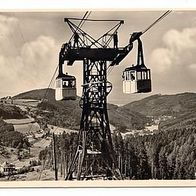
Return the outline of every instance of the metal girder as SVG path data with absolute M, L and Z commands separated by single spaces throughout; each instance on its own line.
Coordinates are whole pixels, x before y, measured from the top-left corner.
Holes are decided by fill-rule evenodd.
M 78 26 L 72 22 L 73 18 L 68 18 L 64 20 L 68 25 L 73 33 L 68 43 L 64 44 L 61 50 L 59 58 L 59 69 L 62 70 L 63 63 L 67 60 L 67 65 L 72 65 L 76 61 L 83 61 L 83 94 L 80 103 L 82 110 L 82 114 L 80 126 L 78 145 L 76 153 L 67 174 L 66 180 L 70 180 L 74 177 L 79 180 L 83 179 L 88 173 L 89 169 L 85 168 L 90 160 L 89 167 L 93 167 L 94 163 L 96 163 L 95 158 L 101 160 L 99 163 L 106 174 L 109 169 L 113 177 L 117 179 L 123 179 L 117 165 L 113 148 L 111 131 L 110 130 L 107 108 L 107 96 L 110 92 L 112 88 L 111 83 L 107 81 L 107 67 L 119 64 L 126 56 L 132 48 L 132 43 L 122 48 L 115 47 L 111 48 L 110 43 L 114 38 L 113 36 L 124 22 L 122 20 L 112 21 L 117 23 L 105 33 L 95 40 L 92 36 L 81 29 L 80 22 Z M 85 17 L 80 21 L 88 21 Z M 95 157 L 93 158 L 88 159 L 91 156 Z M 91 155 L 87 154 L 91 151 Z
M 99 152 L 98 155 L 102 160 L 105 169 L 105 173 L 108 168 L 116 179 L 121 179 L 121 175 L 118 169 L 117 164 L 115 160 L 115 154 L 113 148 L 110 128 L 107 110 L 107 96 L 112 88 L 111 83 L 107 81 L 107 61 L 92 61 L 86 58 L 83 62 L 83 84 L 83 95 L 81 99 L 81 106 L 83 110 L 82 115 L 80 126 L 79 139 L 78 146 L 80 146 L 80 153 L 78 150 L 76 153 L 77 158 L 73 160 L 72 167 L 68 172 L 67 179 L 71 179 L 74 172 L 75 172 L 77 180 L 81 180 L 85 175 L 85 168 L 84 164 L 87 156 L 87 149 Z

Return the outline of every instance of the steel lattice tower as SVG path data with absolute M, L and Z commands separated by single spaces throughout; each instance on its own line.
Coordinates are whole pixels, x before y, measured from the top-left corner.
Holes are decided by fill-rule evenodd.
M 89 15 L 87 11 L 82 19 L 74 18 L 65 18 L 65 20 L 73 34 L 68 42 L 64 44 L 59 54 L 59 75 L 61 75 L 63 70 L 62 66 L 66 60 L 68 65 L 72 65 L 76 61 L 83 61 L 83 94 L 80 103 L 82 109 L 82 113 L 77 150 L 69 168 L 69 169 L 66 179 L 68 180 L 72 179 L 74 173 L 76 174 L 76 178 L 79 180 L 83 179 L 88 174 L 89 168 L 93 165 L 96 160 L 102 160 L 101 164 L 104 164 L 104 171 L 106 174 L 108 169 L 111 173 L 111 175 L 117 179 L 123 179 L 117 166 L 116 157 L 113 148 L 112 139 L 109 122 L 107 108 L 107 96 L 110 92 L 112 88 L 111 83 L 107 81 L 107 72 L 108 68 L 119 64 L 128 54 L 132 50 L 134 41 L 138 40 L 138 65 L 144 65 L 142 46 L 140 36 L 144 34 L 156 24 L 169 14 L 172 12 L 168 10 L 156 20 L 151 25 L 141 32 L 134 32 L 131 36 L 128 44 L 124 47 L 118 48 L 118 42 L 117 31 L 124 22 L 123 20 L 99 20 L 87 19 Z M 96 22 L 113 22 L 117 23 L 109 30 L 97 39 L 95 39 L 81 28 L 85 21 Z M 148 92 L 152 89 L 147 89 L 143 88 L 141 92 Z M 112 40 L 114 41 L 113 47 L 109 46 Z M 74 21 L 79 21 L 78 25 L 72 22 Z M 90 165 L 86 163 L 90 160 Z M 74 45 L 72 43 L 74 39 Z
M 113 22 L 119 22 L 103 35 L 97 39 L 95 39 L 84 31 L 78 26 L 73 23 L 72 20 L 80 20 L 74 18 L 70 19 L 66 18 L 65 21 L 69 26 L 73 33 L 73 35 L 68 43 L 62 47 L 59 58 L 59 69 L 61 72 L 64 61 L 67 61 L 67 65 L 72 65 L 76 61 L 83 61 L 83 94 L 80 103 L 82 109 L 82 113 L 77 150 L 70 166 L 66 179 L 68 180 L 72 179 L 74 174 L 78 180 L 82 179 L 88 174 L 89 168 L 91 168 L 96 161 L 101 160 L 100 162 L 104 169 L 103 168 L 105 175 L 109 170 L 112 177 L 116 179 L 122 179 L 122 178 L 115 159 L 115 153 L 113 149 L 112 139 L 109 122 L 107 108 L 107 96 L 112 89 L 112 84 L 107 79 L 107 71 L 109 67 L 119 64 L 132 49 L 132 44 L 128 44 L 126 47 L 120 48 L 111 48 L 109 44 L 112 40 L 112 36 L 116 33 L 118 29 L 124 22 L 121 20 L 111 21 Z M 73 36 L 77 33 L 78 39 L 78 44 L 74 43 L 73 48 L 72 46 Z M 88 164 L 88 160 L 90 160 L 90 164 Z M 98 20 L 92 20 L 95 22 Z

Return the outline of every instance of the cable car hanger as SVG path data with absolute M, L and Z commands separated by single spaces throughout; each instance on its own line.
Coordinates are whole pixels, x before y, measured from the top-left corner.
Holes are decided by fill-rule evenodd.
M 129 44 L 133 47 L 133 42 L 137 40 L 138 44 L 137 62 L 136 64 L 126 68 L 123 73 L 123 92 L 127 94 L 134 93 L 146 93 L 151 92 L 152 87 L 151 86 L 151 73 L 150 69 L 147 68 L 144 62 L 143 48 L 141 38 L 140 40 L 141 35 L 142 35 L 145 33 L 157 23 L 167 16 L 167 15 L 172 12 L 169 10 L 162 15 L 149 26 L 144 30 L 141 32 L 134 32 L 131 36 Z

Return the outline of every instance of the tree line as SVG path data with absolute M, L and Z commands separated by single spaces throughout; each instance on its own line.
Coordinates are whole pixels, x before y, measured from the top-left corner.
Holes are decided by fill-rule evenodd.
M 153 135 L 136 136 L 132 135 L 123 138 L 119 130 L 112 135 L 114 149 L 117 163 L 120 170 L 125 180 L 126 179 L 134 179 L 138 180 L 149 179 L 195 179 L 196 165 L 196 129 L 192 127 L 193 128 L 177 128 L 167 131 L 160 131 Z M 77 145 L 77 133 L 64 133 L 57 136 L 56 149 L 58 168 L 62 176 L 65 176 L 75 153 Z M 47 168 L 54 167 L 53 162 L 53 142 L 50 146 L 40 152 L 39 158 Z M 104 164 L 98 160 L 94 166 L 95 170 L 100 171 Z
M 138 137 L 130 136 L 123 139 L 120 133 L 115 134 L 113 140 L 116 153 L 119 158 L 119 165 L 121 172 L 126 178 L 135 179 L 195 179 L 196 165 L 196 128 L 180 128 L 167 131 L 160 131 L 159 133 L 152 135 L 136 136 Z

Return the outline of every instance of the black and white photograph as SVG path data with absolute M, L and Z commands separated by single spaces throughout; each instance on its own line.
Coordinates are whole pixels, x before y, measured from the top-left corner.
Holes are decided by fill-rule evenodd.
M 58 181 L 63 182 L 76 182 L 83 181 L 106 182 L 108 186 L 113 182 L 158 182 L 162 185 L 165 181 L 191 180 L 192 184 L 196 185 L 196 40 L 196 10 L 169 10 L 163 9 L 146 11 L 142 10 L 114 10 L 48 11 L 10 11 L 0 13 L 0 150 L 0 183 L 18 181 L 31 182 Z

